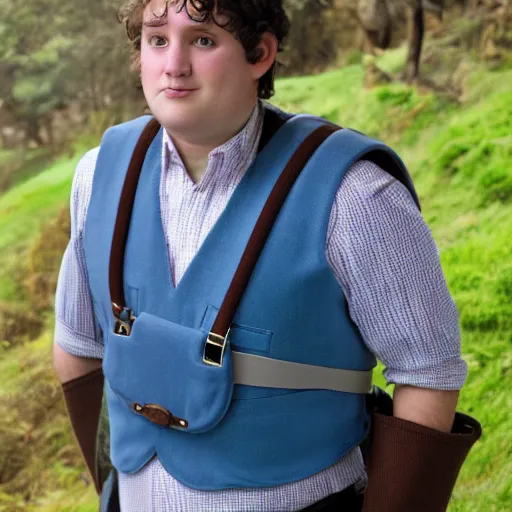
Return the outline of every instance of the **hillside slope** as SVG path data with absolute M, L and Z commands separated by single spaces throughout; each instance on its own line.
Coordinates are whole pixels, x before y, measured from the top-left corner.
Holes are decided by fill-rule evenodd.
M 512 399 L 508 390 L 512 389 L 512 267 L 510 238 L 512 231 L 512 90 L 506 85 L 512 83 L 512 69 L 490 71 L 470 61 L 461 102 L 455 103 L 438 94 L 395 83 L 367 91 L 362 88 L 363 66 L 356 65 L 315 76 L 279 80 L 274 103 L 291 111 L 313 113 L 377 137 L 389 143 L 399 152 L 410 169 L 422 202 L 423 212 L 438 245 L 449 288 L 459 308 L 463 336 L 462 349 L 470 369 L 469 379 L 461 394 L 460 409 L 476 416 L 484 426 L 484 437 L 474 448 L 460 476 L 450 508 L 450 512 L 503 511 L 512 509 Z M 95 511 L 95 498 L 71 439 L 57 385 L 52 375 L 50 357 L 52 318 L 49 314 L 43 336 L 20 346 L 0 349 L 0 411 L 5 420 L 0 428 L 0 511 Z M 62 161 L 0 198 L 0 300 L 25 304 L 16 284 L 19 268 L 34 242 L 34 232 L 66 205 L 76 158 Z M 390 70 L 399 68 L 403 60 L 403 50 L 385 54 L 380 64 Z

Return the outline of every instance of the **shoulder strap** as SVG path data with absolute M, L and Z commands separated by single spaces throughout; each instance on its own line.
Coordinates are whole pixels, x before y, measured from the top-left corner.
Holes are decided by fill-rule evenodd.
M 150 145 L 160 129 L 160 124 L 153 117 L 145 127 L 135 147 L 127 172 L 120 198 L 112 242 L 109 266 L 109 283 L 111 299 L 114 315 L 118 318 L 126 309 L 123 285 L 124 281 L 124 255 L 136 191 L 143 163 Z
M 273 188 L 264 206 L 252 233 L 242 257 L 212 328 L 213 332 L 221 336 L 226 335 L 262 250 L 280 210 L 293 185 L 307 162 L 316 150 L 329 135 L 341 128 L 331 124 L 325 124 L 312 132 L 301 144 L 288 162 Z

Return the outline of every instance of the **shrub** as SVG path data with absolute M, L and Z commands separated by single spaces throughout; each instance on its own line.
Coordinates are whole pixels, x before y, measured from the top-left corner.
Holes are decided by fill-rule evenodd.
M 44 323 L 42 318 L 31 311 L 24 306 L 11 303 L 0 302 L 0 341 L 8 347 L 20 344 L 24 341 L 35 338 L 40 333 Z
M 44 226 L 29 251 L 25 277 L 23 283 L 33 308 L 38 311 L 43 311 L 53 307 L 54 296 L 62 257 L 69 239 L 70 227 L 70 219 L 68 207 L 64 207 L 57 218 Z
M 489 168 L 486 172 L 482 174 L 478 182 L 482 197 L 482 202 L 485 205 L 494 201 L 507 202 L 512 198 L 512 175 L 509 168 L 500 167 Z

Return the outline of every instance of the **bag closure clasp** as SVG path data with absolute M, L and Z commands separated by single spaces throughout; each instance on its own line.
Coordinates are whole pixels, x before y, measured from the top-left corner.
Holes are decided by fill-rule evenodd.
M 148 404 L 142 405 L 138 403 L 133 403 L 132 408 L 135 413 L 144 417 L 153 423 L 165 427 L 178 427 L 184 429 L 188 427 L 188 422 L 184 419 L 176 417 L 167 409 L 157 404 Z

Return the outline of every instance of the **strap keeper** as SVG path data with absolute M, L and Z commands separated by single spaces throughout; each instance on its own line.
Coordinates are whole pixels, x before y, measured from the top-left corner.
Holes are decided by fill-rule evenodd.
M 218 367 L 222 367 L 225 350 L 228 342 L 229 329 L 225 337 L 214 333 L 210 332 L 205 343 L 203 357 L 203 362 L 209 365 Z

